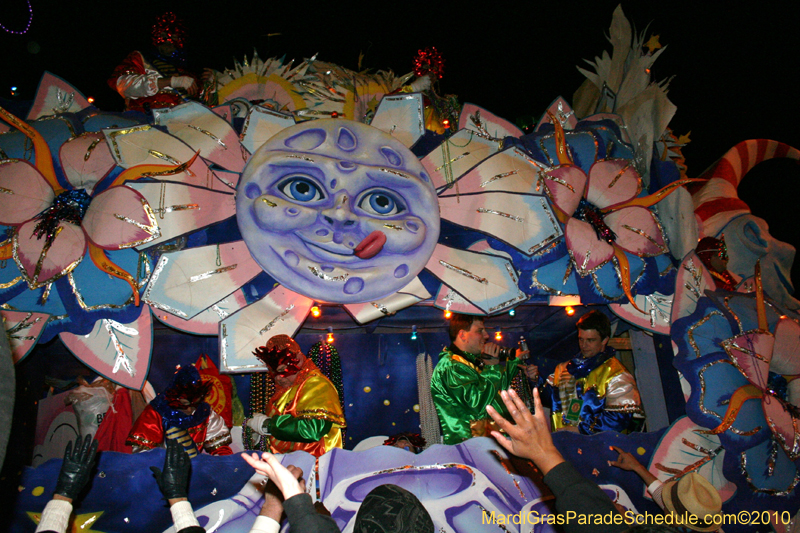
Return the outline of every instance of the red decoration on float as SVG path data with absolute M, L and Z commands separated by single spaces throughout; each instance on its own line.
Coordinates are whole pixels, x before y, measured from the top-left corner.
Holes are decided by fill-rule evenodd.
M 186 31 L 181 20 L 172 12 L 167 12 L 156 19 L 151 31 L 153 45 L 157 46 L 164 43 L 172 43 L 177 49 L 182 49 L 185 43 Z
M 425 75 L 430 75 L 432 79 L 441 79 L 443 75 L 444 65 L 444 59 L 435 47 L 429 47 L 418 51 L 417 55 L 414 59 L 414 72 L 417 77 L 421 77 Z

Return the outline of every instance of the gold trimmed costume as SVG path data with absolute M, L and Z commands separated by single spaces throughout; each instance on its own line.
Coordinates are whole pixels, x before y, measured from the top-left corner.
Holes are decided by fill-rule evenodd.
M 644 414 L 639 393 L 633 377 L 614 355 L 615 351 L 611 348 L 589 359 L 575 358 L 571 361 L 559 364 L 547 381 L 552 387 L 552 419 L 554 430 L 567 426 L 576 426 L 583 434 L 593 434 L 601 431 L 612 430 L 621 432 L 628 429 L 634 417 L 641 418 Z
M 317 457 L 336 447 L 343 448 L 342 430 L 347 426 L 336 388 L 310 359 L 306 359 L 293 385 L 287 389 L 276 386 L 276 391 L 270 400 L 269 407 L 266 414 L 269 418 L 267 441 L 272 452 L 282 454 L 300 450 L 305 451 Z

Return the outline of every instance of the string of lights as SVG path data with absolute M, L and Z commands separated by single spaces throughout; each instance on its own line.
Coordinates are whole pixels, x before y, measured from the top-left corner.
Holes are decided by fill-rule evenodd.
M 33 12 L 30 0 L 25 0 L 27 1 L 27 5 L 29 12 L 29 17 L 26 25 L 24 30 L 18 31 L 12 30 L 6 27 L 2 24 L 0 24 L 0 28 L 1 28 L 8 33 L 18 35 L 22 35 L 26 34 L 29 30 L 31 26 L 32 22 Z

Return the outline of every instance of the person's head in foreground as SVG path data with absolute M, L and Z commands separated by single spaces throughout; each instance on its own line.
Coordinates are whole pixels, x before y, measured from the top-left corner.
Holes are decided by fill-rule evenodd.
M 352 533 L 434 533 L 434 524 L 429 514 L 417 497 L 408 491 L 396 485 L 386 484 L 374 488 L 365 498 L 359 508 Z
M 722 505 L 721 498 L 716 488 L 702 476 L 692 471 L 678 480 L 665 483 L 662 490 L 662 497 L 667 511 L 676 515 L 681 522 L 675 522 L 695 531 L 708 532 L 718 530 L 721 522 L 714 523 L 714 517 L 720 515 Z

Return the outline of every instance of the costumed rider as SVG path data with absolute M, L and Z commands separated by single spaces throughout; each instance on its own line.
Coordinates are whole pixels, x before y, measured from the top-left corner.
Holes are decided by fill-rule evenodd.
M 319 457 L 331 449 L 343 447 L 342 429 L 347 426 L 336 388 L 314 363 L 303 354 L 298 344 L 289 335 L 276 335 L 269 339 L 266 346 L 257 348 L 253 353 L 267 366 L 275 384 L 275 392 L 270 399 L 267 413 L 257 413 L 245 423 L 248 427 L 265 438 L 271 452 L 283 454 L 301 450 Z
M 577 322 L 580 356 L 558 365 L 547 381 L 551 387 L 552 405 L 552 421 L 554 429 L 591 434 L 609 430 L 621 432 L 631 430 L 635 420 L 644 418 L 640 396 L 633 377 L 615 356 L 615 350 L 607 346 L 611 333 L 610 321 L 606 315 L 595 309 L 587 313 Z
M 727 269 L 729 259 L 723 233 L 719 239 L 712 237 L 704 237 L 698 243 L 695 252 L 707 269 L 709 273 L 714 279 L 717 289 L 728 291 L 735 291 L 739 281 Z
M 431 395 L 442 429 L 443 443 L 448 444 L 457 444 L 475 436 L 489 436 L 491 430 L 498 429 L 487 413 L 486 407 L 492 405 L 502 416 L 509 416 L 498 391 L 508 389 L 517 371 L 520 360 L 526 358 L 530 352 L 517 349 L 516 356 L 502 365 L 499 358 L 500 346 L 486 342 L 489 337 L 482 317 L 454 313 L 450 320 L 449 333 L 452 344 L 441 353 L 431 378 Z
M 181 22 L 173 12 L 167 12 L 156 19 L 152 29 L 152 38 L 153 50 L 146 54 L 139 51 L 132 51 L 116 69 L 108 81 L 109 86 L 124 98 L 127 110 L 140 111 L 146 113 L 153 109 L 174 107 L 184 102 L 186 96 L 195 97 L 199 92 L 199 80 L 186 69 L 186 61 L 184 49 L 186 32 Z
M 209 382 L 204 383 L 196 367 L 189 365 L 179 369 L 174 375 L 168 389 L 157 395 L 137 419 L 126 441 L 126 445 L 132 446 L 134 454 L 164 445 L 165 439 L 175 439 L 182 445 L 189 456 L 194 458 L 200 450 L 212 455 L 229 455 L 233 452 L 230 447 L 232 440 L 230 432 L 220 415 L 216 413 L 204 399 L 213 384 Z

